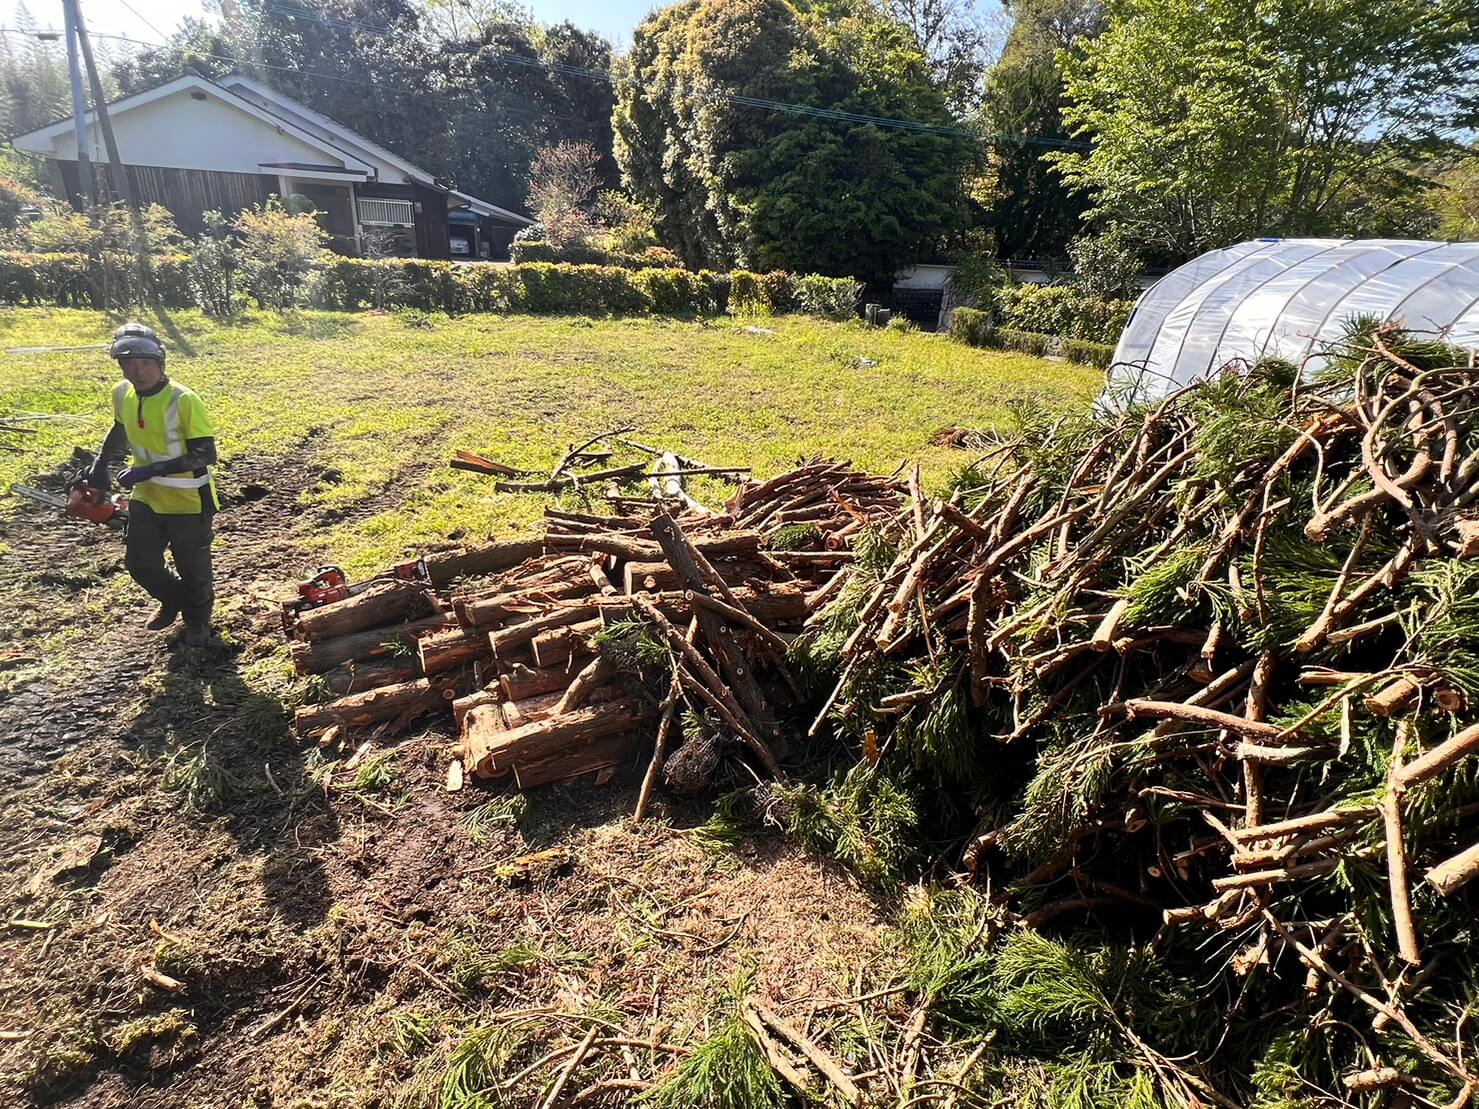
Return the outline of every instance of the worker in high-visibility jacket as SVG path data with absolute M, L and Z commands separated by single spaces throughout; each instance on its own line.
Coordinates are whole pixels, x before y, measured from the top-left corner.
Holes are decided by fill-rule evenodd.
M 165 373 L 166 350 L 156 334 L 144 324 L 128 323 L 116 330 L 109 355 L 117 361 L 125 379 L 112 392 L 114 423 L 86 480 L 102 490 L 110 487 L 109 467 L 129 449 L 132 463 L 118 475 L 118 484 L 131 492 L 124 564 L 134 580 L 160 604 L 157 614 L 146 625 L 152 630 L 168 630 L 183 613 L 186 644 L 196 646 L 208 644 L 214 595 L 211 550 L 213 517 L 219 506 L 210 469 L 217 459 L 212 427 L 202 401 L 194 391 L 171 380 Z M 165 550 L 172 554 L 175 572 L 166 567 Z

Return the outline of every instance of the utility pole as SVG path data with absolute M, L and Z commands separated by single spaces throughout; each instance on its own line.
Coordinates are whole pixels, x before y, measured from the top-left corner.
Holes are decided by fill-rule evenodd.
M 71 0 L 64 0 L 64 23 L 73 115 L 74 132 L 77 149 L 78 192 L 91 204 L 96 204 L 96 183 L 87 146 L 86 108 L 78 50 L 78 35 Z
M 110 181 L 113 191 L 128 207 L 135 220 L 136 230 L 140 227 L 138 209 L 130 180 L 122 163 L 107 108 L 106 101 L 78 0 L 64 0 L 71 18 L 87 72 L 98 123 L 102 131 L 110 168 Z
M 147 236 L 143 220 L 127 169 L 122 162 L 109 115 L 105 96 L 78 0 L 64 0 L 72 19 L 88 77 L 98 123 L 102 131 L 110 169 L 109 175 L 112 192 L 123 201 L 128 211 L 134 239 L 135 280 L 138 293 L 152 303 L 156 302 L 152 287 Z M 108 299 L 105 284 L 104 299 Z

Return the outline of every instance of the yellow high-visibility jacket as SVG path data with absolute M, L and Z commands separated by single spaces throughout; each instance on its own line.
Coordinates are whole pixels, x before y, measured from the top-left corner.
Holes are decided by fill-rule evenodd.
M 213 430 L 201 398 L 187 387 L 168 380 L 163 389 L 141 398 L 131 383 L 123 381 L 114 388 L 112 397 L 115 419 L 124 430 L 135 467 L 177 458 L 187 453 L 187 440 L 213 437 Z M 209 465 L 190 471 L 155 477 L 134 486 L 131 496 L 160 514 L 187 514 L 217 511 L 219 505 Z

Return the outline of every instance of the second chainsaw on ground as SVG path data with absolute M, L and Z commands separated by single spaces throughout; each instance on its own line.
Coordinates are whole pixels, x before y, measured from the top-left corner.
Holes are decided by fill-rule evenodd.
M 396 564 L 386 572 L 352 585 L 343 568 L 331 565 L 319 568 L 311 578 L 297 583 L 298 596 L 295 602 L 285 606 L 284 617 L 287 622 L 298 613 L 312 609 L 359 594 L 378 582 L 390 580 L 409 581 L 429 581 L 429 571 L 423 558 Z

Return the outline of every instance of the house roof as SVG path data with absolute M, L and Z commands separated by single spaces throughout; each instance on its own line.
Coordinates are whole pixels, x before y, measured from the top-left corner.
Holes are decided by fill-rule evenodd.
M 212 93 L 259 121 L 280 129 L 307 145 L 318 149 L 343 162 L 344 168 L 369 173 L 374 169 L 369 163 L 347 151 L 325 145 L 322 138 L 264 109 L 259 105 L 223 87 L 194 74 L 187 74 L 172 81 L 117 100 L 108 105 L 110 116 L 117 116 L 146 106 L 181 92 Z M 11 144 L 17 150 L 54 157 L 56 142 L 69 136 L 73 129 L 73 119 L 69 116 L 45 127 L 14 137 Z M 84 116 L 85 127 L 95 125 L 97 117 L 95 109 L 89 109 Z
M 127 96 L 109 104 L 109 115 L 116 117 L 182 92 L 209 94 L 265 124 L 275 128 L 322 154 L 327 164 L 296 161 L 261 162 L 261 169 L 301 170 L 393 181 L 397 175 L 405 182 L 442 190 L 432 173 L 251 77 L 233 75 L 213 82 L 193 73 L 148 90 Z M 64 142 L 72 134 L 73 123 L 70 117 L 14 138 L 11 144 L 18 150 L 56 158 L 58 141 Z M 522 215 L 461 192 L 445 190 L 476 213 L 525 225 L 534 222 Z M 97 114 L 89 110 L 84 124 L 93 125 Z
M 523 215 L 482 200 L 471 195 L 454 190 L 449 190 L 450 196 L 464 203 L 474 213 L 485 216 L 517 223 L 523 226 L 530 226 L 535 222 Z

